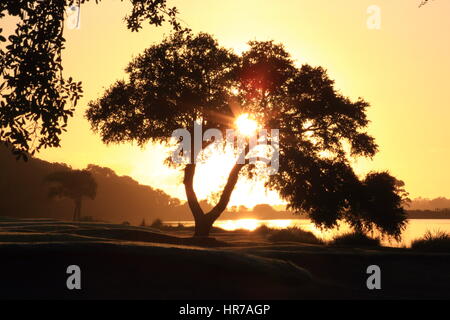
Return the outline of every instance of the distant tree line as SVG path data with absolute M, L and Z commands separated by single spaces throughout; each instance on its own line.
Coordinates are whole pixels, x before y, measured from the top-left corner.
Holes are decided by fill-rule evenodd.
M 409 219 L 450 219 L 450 208 L 443 208 L 445 209 L 425 210 L 409 210 L 407 211 L 407 215 Z
M 163 217 L 168 220 L 176 220 L 184 216 L 189 217 L 189 210 L 180 204 L 179 200 L 168 195 L 162 191 L 148 186 L 142 185 L 128 176 L 118 176 L 113 170 L 95 165 L 90 165 L 84 170 L 74 170 L 63 163 L 52 163 L 30 157 L 29 162 L 16 161 L 7 148 L 0 146 L 0 215 L 25 218 L 54 218 L 66 220 L 72 220 L 76 212 L 76 220 L 90 218 L 91 219 L 119 223 L 127 221 L 134 225 L 138 225 L 142 220 L 151 221 L 157 217 Z M 82 178 L 82 181 L 88 181 L 87 188 L 82 186 L 81 190 L 70 187 L 74 179 L 75 186 L 80 184 L 76 175 L 91 175 L 97 186 L 95 201 L 91 199 L 94 194 L 92 186 L 88 179 Z M 80 195 L 79 191 L 83 194 L 83 209 L 74 207 Z M 51 195 L 58 196 L 54 199 L 49 199 L 49 190 Z

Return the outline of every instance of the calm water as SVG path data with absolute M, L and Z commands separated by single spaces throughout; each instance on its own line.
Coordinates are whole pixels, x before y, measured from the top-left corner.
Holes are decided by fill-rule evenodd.
M 239 220 L 219 220 L 214 223 L 214 226 L 227 230 L 245 229 L 249 230 L 253 230 L 262 225 L 265 225 L 272 228 L 283 228 L 295 226 L 301 227 L 303 229 L 313 232 L 316 236 L 325 240 L 330 240 L 333 236 L 350 231 L 350 229 L 347 225 L 342 224 L 337 228 L 325 231 L 318 229 L 308 219 L 293 219 L 271 220 L 245 219 L 241 219 Z M 450 219 L 410 219 L 406 229 L 402 234 L 402 238 L 401 242 L 383 240 L 384 245 L 397 247 L 402 246 L 410 246 L 412 240 L 422 237 L 426 231 L 445 231 L 450 233 Z M 168 224 L 175 225 L 181 223 L 185 226 L 190 226 L 194 225 L 194 221 L 167 221 Z

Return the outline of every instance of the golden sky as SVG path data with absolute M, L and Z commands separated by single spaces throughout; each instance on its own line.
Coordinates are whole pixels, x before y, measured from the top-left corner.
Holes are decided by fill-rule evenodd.
M 263 0 L 169 0 L 169 4 L 179 7 L 182 20 L 195 32 L 203 31 L 213 34 L 223 46 L 243 51 L 248 40 L 273 40 L 283 43 L 299 65 L 303 63 L 325 67 L 343 94 L 354 99 L 360 96 L 372 104 L 369 111 L 370 129 L 380 147 L 380 151 L 371 162 L 367 160 L 355 162 L 355 169 L 362 174 L 372 170 L 388 170 L 397 177 L 405 181 L 407 189 L 412 197 L 425 197 L 450 196 L 449 144 L 450 138 L 450 0 L 437 0 L 419 9 L 419 0 L 293 0 L 289 1 Z M 64 57 L 65 74 L 83 82 L 84 97 L 80 102 L 74 118 L 70 120 L 68 132 L 62 135 L 62 148 L 44 150 L 39 155 L 41 159 L 67 163 L 76 168 L 83 168 L 90 163 L 111 167 L 119 174 L 131 176 L 142 183 L 162 189 L 170 194 L 184 199 L 184 193 L 179 174 L 163 166 L 164 148 L 149 145 L 146 150 L 128 144 L 105 146 L 98 135 L 92 133 L 84 114 L 88 100 L 98 98 L 108 86 L 125 75 L 123 70 L 131 59 L 169 32 L 169 28 L 146 27 L 138 33 L 130 33 L 122 19 L 129 10 L 129 3 L 116 0 L 104 0 L 101 4 L 89 3 L 81 7 L 81 29 L 65 31 L 67 42 Z M 262 185 L 254 186 L 241 182 L 233 196 L 231 204 L 253 205 L 259 202 L 277 203 L 277 196 L 273 192 L 263 196 Z M 204 168 L 195 179 L 200 198 L 221 184 L 221 176 L 211 177 L 211 171 Z M 370 30 L 367 26 L 369 5 L 377 5 L 381 10 L 381 30 Z M 0 23 L 12 24 L 9 19 Z

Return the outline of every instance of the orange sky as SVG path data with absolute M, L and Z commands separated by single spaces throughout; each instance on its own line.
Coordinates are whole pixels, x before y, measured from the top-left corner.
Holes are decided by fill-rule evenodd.
M 358 173 L 386 169 L 404 181 L 412 197 L 425 197 L 450 196 L 449 144 L 450 96 L 449 84 L 450 66 L 450 1 L 436 0 L 421 9 L 417 7 L 419 0 L 298 0 L 294 1 L 230 0 L 173 0 L 168 3 L 179 8 L 181 17 L 194 32 L 204 31 L 216 35 L 221 45 L 240 51 L 245 49 L 247 40 L 273 40 L 283 43 L 299 64 L 306 63 L 325 67 L 343 94 L 356 99 L 359 95 L 372 104 L 368 115 L 372 122 L 369 128 L 381 148 L 373 161 L 359 161 L 354 165 Z M 147 27 L 139 33 L 130 33 L 122 20 L 129 9 L 128 3 L 117 0 L 105 0 L 99 5 L 89 3 L 82 6 L 80 30 L 66 30 L 67 48 L 64 53 L 65 74 L 83 82 L 84 96 L 62 139 L 62 148 L 44 150 L 38 155 L 42 159 L 67 163 L 78 169 L 92 163 L 110 167 L 120 174 L 129 175 L 141 182 L 164 190 L 172 195 L 185 198 L 179 174 L 165 167 L 162 162 L 165 157 L 163 148 L 149 146 L 146 151 L 131 145 L 103 145 L 99 136 L 93 134 L 84 115 L 87 102 L 100 96 L 106 87 L 125 76 L 123 70 L 131 58 L 153 43 L 158 42 L 170 28 Z M 259 202 L 277 203 L 277 195 L 272 193 L 262 197 L 262 187 L 242 183 L 234 193 L 231 204 L 253 205 Z M 212 177 L 206 168 L 195 180 L 200 198 L 221 184 L 221 176 Z M 366 24 L 368 6 L 374 4 L 381 8 L 381 30 L 369 30 Z M 1 27 L 10 31 L 11 20 L 4 19 Z

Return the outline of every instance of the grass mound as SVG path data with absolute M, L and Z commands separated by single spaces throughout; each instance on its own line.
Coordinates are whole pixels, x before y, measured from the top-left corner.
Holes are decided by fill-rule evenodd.
M 438 230 L 434 232 L 428 231 L 425 233 L 423 237 L 412 241 L 411 246 L 412 249 L 428 251 L 445 251 L 450 252 L 450 234 L 446 232 Z
M 349 232 L 334 237 L 332 241 L 328 244 L 336 246 L 354 246 L 375 247 L 381 247 L 380 238 L 372 238 L 363 233 L 359 232 Z
M 274 229 L 271 229 L 267 226 L 264 224 L 254 230 L 253 233 L 264 236 L 266 236 Z
M 268 236 L 267 239 L 272 242 L 298 242 L 314 244 L 323 244 L 322 240 L 318 239 L 312 232 L 306 231 L 300 228 L 296 227 L 289 227 L 289 228 L 271 231 Z

